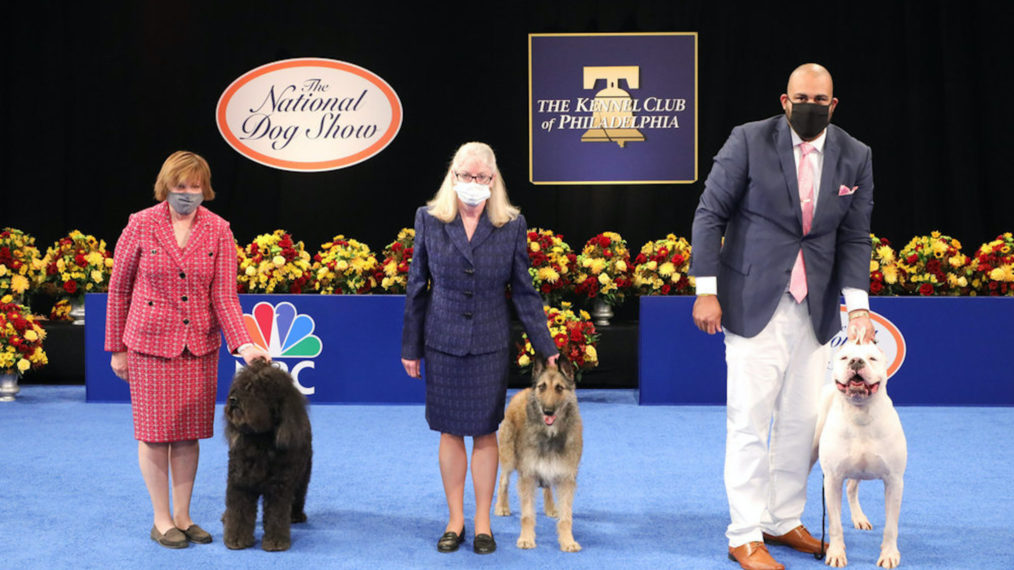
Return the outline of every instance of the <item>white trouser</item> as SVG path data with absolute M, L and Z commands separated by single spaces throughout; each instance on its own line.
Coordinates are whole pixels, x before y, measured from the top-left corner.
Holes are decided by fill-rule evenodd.
M 818 345 L 805 303 L 797 304 L 788 294 L 783 296 L 771 320 L 757 336 L 748 339 L 725 331 L 727 368 L 727 438 L 724 476 L 731 520 L 726 533 L 731 547 L 762 540 L 761 531 L 778 536 L 800 525 L 806 498 L 806 487 L 820 391 L 830 354 L 829 345 Z

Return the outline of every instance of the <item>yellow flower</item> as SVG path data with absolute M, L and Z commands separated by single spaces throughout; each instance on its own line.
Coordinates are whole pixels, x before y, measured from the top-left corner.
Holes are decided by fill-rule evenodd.
M 251 277 L 255 276 L 257 273 L 257 268 L 251 265 L 250 265 L 246 267 L 245 272 L 244 272 L 246 276 Z
M 670 262 L 664 262 L 659 268 L 659 274 L 663 276 L 668 276 L 672 274 L 675 270 L 675 266 Z
M 531 364 L 531 360 L 528 354 L 522 354 L 518 360 L 518 362 L 519 366 L 523 367 L 527 366 Z
M 348 262 L 344 260 L 340 260 L 335 264 L 335 269 L 339 271 L 345 271 L 349 266 Z
M 19 372 L 23 373 L 29 369 L 31 365 L 30 361 L 22 357 L 17 363 L 17 368 Z
M 283 256 L 279 255 L 276 255 L 272 260 L 273 265 L 276 267 L 280 268 L 284 266 L 286 262 L 286 260 Z
M 616 270 L 620 272 L 622 272 L 626 271 L 627 267 L 624 261 L 622 259 L 617 261 L 616 260 L 615 266 Z
M 65 271 L 66 267 L 66 263 L 63 258 L 59 258 L 56 263 L 58 271 L 62 273 L 63 272 Z
M 96 283 L 100 283 L 103 281 L 104 277 L 103 273 L 98 270 L 94 270 L 90 273 L 92 280 Z
M 101 265 L 103 262 L 103 258 L 102 254 L 97 251 L 93 251 L 85 256 L 85 258 L 89 265 Z
M 872 272 L 876 271 L 880 269 L 880 263 L 875 260 L 871 259 L 870 264 L 870 272 Z
M 540 244 L 537 242 L 535 242 L 534 241 L 529 243 L 529 245 L 530 249 L 534 252 L 536 252 L 540 251 Z
M 26 330 L 23 336 L 28 342 L 33 342 L 39 339 L 38 334 L 33 330 Z
M 597 361 L 597 352 L 594 346 L 590 345 L 585 345 L 585 354 L 588 359 L 593 361 Z
M 604 273 L 600 273 L 598 277 L 598 279 L 599 283 L 603 285 L 607 285 L 611 283 L 611 279 L 608 274 Z M 602 290 L 605 291 L 605 288 Z
M 579 313 L 582 320 L 590 320 L 590 314 L 586 311 L 584 310 L 580 310 Z
M 599 258 L 595 258 L 591 260 L 589 268 L 592 274 L 596 275 L 600 274 L 606 268 L 607 262 L 603 259 Z
M 892 266 L 885 266 L 883 269 L 883 273 L 885 282 L 892 285 L 897 283 L 897 277 L 898 277 L 896 268 Z
M 21 275 L 14 275 L 11 279 L 11 290 L 16 293 L 24 293 L 29 287 L 30 283 L 27 278 Z
M 551 267 L 547 266 L 540 268 L 537 272 L 537 276 L 539 280 L 551 283 L 556 283 L 559 279 L 559 274 Z
M 0 264 L 0 277 L 4 277 L 7 273 L 7 269 L 6 265 Z

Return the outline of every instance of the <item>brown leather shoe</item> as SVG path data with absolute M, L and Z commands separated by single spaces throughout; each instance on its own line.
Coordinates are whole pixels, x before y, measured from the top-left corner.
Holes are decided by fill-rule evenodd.
M 766 533 L 762 533 L 764 541 L 769 544 L 788 546 L 798 551 L 807 553 L 816 554 L 821 553 L 821 542 L 810 535 L 810 534 L 804 526 L 800 525 L 787 533 L 780 536 L 773 536 Z M 824 551 L 826 551 L 828 544 L 824 542 Z
M 784 565 L 778 563 L 771 557 L 763 543 L 758 541 L 753 541 L 737 547 L 729 547 L 729 559 L 738 562 L 744 570 L 784 570 Z

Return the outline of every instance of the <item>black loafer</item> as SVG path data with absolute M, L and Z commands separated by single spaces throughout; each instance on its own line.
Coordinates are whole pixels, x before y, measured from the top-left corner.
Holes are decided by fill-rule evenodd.
M 475 536 L 473 546 L 473 551 L 478 554 L 486 554 L 493 553 L 496 549 L 496 543 L 492 535 L 493 534 L 479 534 Z
M 437 542 L 437 551 L 447 553 L 456 551 L 464 540 L 465 531 L 465 527 L 463 526 L 461 531 L 458 535 L 450 531 L 444 533 Z

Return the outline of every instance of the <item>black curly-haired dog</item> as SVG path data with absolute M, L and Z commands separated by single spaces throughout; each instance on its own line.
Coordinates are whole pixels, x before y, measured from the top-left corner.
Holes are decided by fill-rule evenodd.
M 291 544 L 290 523 L 305 521 L 304 503 L 311 471 L 312 454 L 311 428 L 306 409 L 306 399 L 297 389 L 288 373 L 262 360 L 257 360 L 238 372 L 233 380 L 224 412 L 227 423 L 225 432 L 229 445 L 228 481 L 226 495 L 226 510 L 223 516 L 225 545 L 231 549 L 243 549 L 253 545 L 259 497 L 263 496 L 263 530 L 262 549 L 269 551 L 287 550 Z

